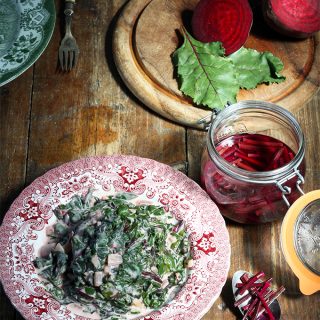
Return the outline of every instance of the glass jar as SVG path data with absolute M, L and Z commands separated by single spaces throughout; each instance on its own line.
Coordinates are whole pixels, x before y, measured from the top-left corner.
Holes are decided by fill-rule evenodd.
M 305 164 L 304 160 L 305 148 L 304 137 L 300 126 L 292 114 L 285 109 L 274 104 L 260 101 L 241 101 L 241 102 L 228 106 L 218 114 L 211 124 L 208 132 L 207 145 L 203 153 L 201 163 L 201 184 L 218 206 L 222 214 L 226 217 L 240 223 L 263 223 L 283 218 L 289 207 L 303 192 L 300 185 L 304 183 Z M 246 134 L 256 134 L 270 137 L 279 140 L 293 151 L 292 159 L 284 165 L 268 171 L 250 171 L 240 168 L 225 160 L 219 153 L 217 149 L 220 143 L 228 138 Z

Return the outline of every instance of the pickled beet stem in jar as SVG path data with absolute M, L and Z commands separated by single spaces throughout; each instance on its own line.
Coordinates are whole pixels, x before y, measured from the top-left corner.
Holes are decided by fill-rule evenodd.
M 267 136 L 259 134 L 240 134 L 228 137 L 228 138 L 221 141 L 216 148 L 222 158 L 224 158 L 227 162 L 231 163 L 235 166 L 250 171 L 267 171 L 277 169 L 290 162 L 294 157 L 295 153 L 286 145 L 277 139 Z
M 201 184 L 218 206 L 224 216 L 240 223 L 261 223 L 281 219 L 288 210 L 288 204 L 296 200 L 300 195 L 300 188 L 295 185 L 302 182 L 305 170 L 304 163 L 304 138 L 299 125 L 291 113 L 284 109 L 273 104 L 257 101 L 245 101 L 229 106 L 219 114 L 209 128 L 207 148 L 203 152 L 201 167 Z

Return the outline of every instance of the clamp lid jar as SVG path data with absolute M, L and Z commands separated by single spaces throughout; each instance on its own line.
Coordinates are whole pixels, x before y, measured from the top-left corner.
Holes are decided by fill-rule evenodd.
M 315 190 L 304 195 L 294 202 L 289 209 L 282 223 L 281 230 L 281 247 L 286 260 L 292 270 L 299 279 L 299 285 L 302 293 L 308 295 L 320 290 L 320 190 Z
M 283 218 L 287 211 L 289 205 L 303 194 L 301 187 L 304 181 L 305 166 L 304 162 L 305 146 L 304 137 L 300 126 L 292 114 L 285 109 L 274 104 L 261 101 L 241 101 L 241 102 L 228 106 L 218 114 L 211 124 L 208 132 L 207 145 L 202 156 L 201 167 L 201 182 L 206 191 L 216 203 L 224 216 L 240 223 L 263 223 Z

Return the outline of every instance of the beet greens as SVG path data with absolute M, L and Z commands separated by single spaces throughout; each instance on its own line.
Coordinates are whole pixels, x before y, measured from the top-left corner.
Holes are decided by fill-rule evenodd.
M 224 56 L 224 49 L 220 42 L 203 43 L 194 39 L 185 29 L 182 29 L 184 38 L 184 43 L 173 53 L 172 57 L 173 63 L 176 68 L 179 85 L 179 89 L 187 96 L 191 97 L 196 104 L 206 106 L 210 108 L 223 109 L 228 102 L 235 103 L 240 88 L 250 89 L 254 88 L 261 83 L 278 83 L 284 81 L 285 77 L 281 73 L 283 65 L 280 59 L 274 56 L 269 52 L 261 52 L 243 47 L 228 57 Z
M 150 205 L 142 205 L 136 206 L 129 202 L 130 194 L 120 195 L 103 200 L 93 197 L 91 190 L 85 198 L 76 195 L 65 205 L 60 205 L 54 212 L 58 220 L 54 227 L 51 237 L 56 245 L 49 256 L 35 258 L 34 263 L 39 270 L 39 274 L 46 279 L 46 290 L 50 293 L 62 304 L 79 303 L 86 312 L 99 312 L 102 318 L 114 319 L 123 319 L 124 313 L 137 314 L 148 309 L 157 309 L 169 302 L 180 287 L 186 281 L 187 273 L 187 264 L 190 258 L 190 245 L 184 227 L 161 207 Z

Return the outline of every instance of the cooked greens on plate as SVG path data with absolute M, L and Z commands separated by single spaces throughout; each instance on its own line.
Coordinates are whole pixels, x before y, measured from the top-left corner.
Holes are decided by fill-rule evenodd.
M 132 201 L 135 196 L 131 194 L 123 194 L 101 199 L 94 196 L 91 189 L 85 197 L 74 195 L 68 203 L 57 207 L 54 211 L 57 221 L 50 236 L 55 245 L 47 257 L 38 257 L 33 261 L 39 273 L 45 280 L 45 289 L 62 304 L 79 303 L 85 312 L 99 312 L 101 319 L 124 319 L 128 316 L 143 314 L 154 309 L 158 309 L 172 300 L 186 280 L 188 271 L 187 265 L 191 258 L 188 236 L 182 221 L 178 221 L 160 206 L 148 205 L 134 205 Z

